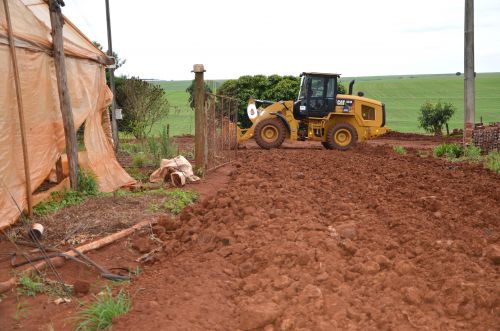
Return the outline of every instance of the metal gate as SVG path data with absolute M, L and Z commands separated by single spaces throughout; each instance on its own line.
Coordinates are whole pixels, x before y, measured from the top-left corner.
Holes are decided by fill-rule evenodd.
M 206 171 L 209 172 L 214 170 L 235 160 L 237 151 L 237 139 L 238 131 L 237 127 L 238 115 L 238 108 L 239 104 L 237 99 L 229 97 L 207 93 L 205 101 L 206 129 L 206 135 L 205 139 L 207 148 Z

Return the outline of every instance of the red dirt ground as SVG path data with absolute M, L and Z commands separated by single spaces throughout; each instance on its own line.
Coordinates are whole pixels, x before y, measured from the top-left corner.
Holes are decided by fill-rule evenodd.
M 221 169 L 229 175 L 216 176 L 220 181 L 212 186 L 206 185 L 202 201 L 185 209 L 175 221 L 161 223 L 174 230 L 162 237 L 166 244 L 156 263 L 144 267 L 144 272 L 127 287 L 133 298 L 133 308 L 128 314 L 116 319 L 112 330 L 413 330 L 497 330 L 500 323 L 500 247 L 500 176 L 475 165 L 451 163 L 439 159 L 418 157 L 412 153 L 400 157 L 388 147 L 360 144 L 355 150 L 347 152 L 329 151 L 298 143 L 285 145 L 283 149 L 266 151 L 257 149 L 251 144 L 240 152 L 234 168 Z M 51 305 L 44 320 L 39 312 L 21 325 L 27 330 L 43 325 L 57 308 L 66 312 L 53 315 L 55 330 L 70 329 L 71 324 L 60 324 L 61 316 L 71 316 L 75 308 Z M 10 318 L 14 309 L 0 302 L 0 327 Z
M 388 148 L 361 145 L 356 150 L 344 153 L 335 151 L 291 149 L 265 151 L 249 149 L 240 153 L 239 168 L 232 173 L 229 185 L 215 196 L 187 209 L 181 214 L 178 228 L 166 243 L 164 254 L 128 289 L 135 294 L 133 311 L 116 320 L 113 330 L 252 330 L 330 330 L 341 329 L 364 330 L 458 329 L 471 330 L 495 330 L 500 324 L 500 295 L 499 266 L 483 254 L 499 243 L 500 177 L 477 166 L 453 165 L 440 160 L 397 155 Z

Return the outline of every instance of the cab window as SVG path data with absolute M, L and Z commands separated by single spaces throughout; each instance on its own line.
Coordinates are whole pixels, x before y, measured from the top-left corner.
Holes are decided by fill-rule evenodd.
M 362 116 L 364 120 L 375 120 L 375 109 L 372 107 L 364 105 L 362 105 Z
M 324 79 L 322 78 L 311 78 L 311 97 L 323 97 L 324 93 Z

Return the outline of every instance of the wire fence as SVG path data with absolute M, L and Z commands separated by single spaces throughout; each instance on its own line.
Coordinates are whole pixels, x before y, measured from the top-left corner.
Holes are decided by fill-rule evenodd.
M 237 153 L 237 141 L 238 131 L 237 127 L 239 102 L 234 98 L 207 93 L 205 104 L 206 124 L 206 130 L 207 158 L 206 171 L 209 172 L 214 170 L 235 160 Z

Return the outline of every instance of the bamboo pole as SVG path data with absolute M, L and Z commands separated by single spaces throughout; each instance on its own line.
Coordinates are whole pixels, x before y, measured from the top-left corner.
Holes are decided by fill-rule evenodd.
M 68 159 L 70 183 L 72 189 L 78 189 L 78 158 L 77 141 L 70 98 L 67 85 L 67 78 L 63 40 L 63 30 L 64 19 L 61 12 L 61 0 L 49 0 L 49 8 L 52 30 L 51 34 L 53 39 L 54 59 L 58 88 L 60 107 L 64 126 L 66 149 Z
M 3 0 L 8 28 L 8 37 L 10 50 L 14 72 L 17 99 L 18 111 L 20 126 L 22 144 L 25 178 L 26 192 L 28 207 L 28 214 L 30 218 L 32 215 L 33 209 L 32 196 L 31 183 L 29 162 L 27 146 L 26 127 L 25 128 L 24 110 L 18 65 L 14 39 L 8 2 L 8 0 Z

